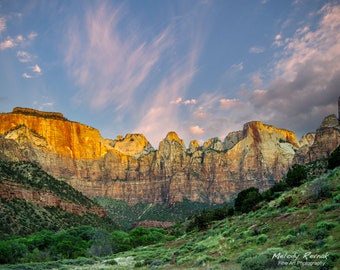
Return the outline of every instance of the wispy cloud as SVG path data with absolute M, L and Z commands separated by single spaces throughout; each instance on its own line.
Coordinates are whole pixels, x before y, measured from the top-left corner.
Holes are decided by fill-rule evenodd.
M 251 47 L 249 50 L 250 53 L 259 54 L 264 52 L 265 50 L 265 48 L 264 47 L 260 47 L 254 46 L 256 47 Z
M 280 33 L 276 35 L 275 34 L 273 45 L 277 47 L 279 47 L 283 46 L 284 42 L 283 44 L 283 38 L 281 33 Z
M 39 35 L 35 32 L 30 32 L 32 33 L 28 34 L 27 38 L 30 40 L 33 40 Z
M 6 30 L 6 21 L 5 17 L 0 17 L 0 33 Z
M 23 73 L 22 76 L 23 78 L 28 79 L 33 78 L 33 76 L 26 73 Z
M 149 41 L 137 32 L 128 33 L 120 31 L 118 25 L 122 19 L 123 13 L 122 7 L 118 8 L 112 7 L 105 2 L 99 5 L 99 7 L 94 9 L 91 8 L 87 11 L 84 23 L 75 21 L 72 22 L 69 29 L 66 56 L 65 60 L 70 74 L 82 89 L 76 94 L 75 99 L 85 104 L 89 104 L 91 108 L 98 109 L 102 109 L 110 105 L 115 105 L 117 110 L 125 108 L 130 102 L 137 90 L 148 77 L 155 66 L 158 62 L 161 55 L 171 44 L 171 39 L 169 39 L 169 29 L 165 29 L 155 36 Z
M 23 51 L 18 51 L 17 54 L 18 60 L 23 63 L 31 62 L 34 58 L 32 55 L 27 52 Z
M 182 104 L 186 105 L 195 104 L 197 103 L 197 100 L 195 99 L 191 99 L 183 100 L 183 98 L 179 97 L 174 100 L 172 100 L 171 99 L 170 104 Z
M 290 126 L 298 131 L 304 129 L 316 127 L 325 115 L 336 112 L 336 101 L 339 95 L 340 83 L 340 5 L 326 4 L 318 13 L 322 18 L 315 27 L 304 26 L 298 29 L 292 37 L 286 39 L 283 44 L 283 53 L 275 66 L 275 73 L 276 79 L 270 82 L 266 91 L 254 91 L 251 99 L 256 112 L 263 117 L 270 117 L 272 121 L 284 126 Z M 278 41 L 283 40 L 279 37 Z

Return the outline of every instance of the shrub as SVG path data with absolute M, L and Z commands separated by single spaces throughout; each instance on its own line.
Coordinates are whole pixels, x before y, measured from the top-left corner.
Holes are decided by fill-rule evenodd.
M 250 212 L 256 204 L 257 204 L 263 200 L 263 198 L 258 189 L 254 187 L 251 187 L 247 189 L 240 192 L 237 196 L 235 200 L 235 210 L 239 212 L 246 213 Z
M 258 256 L 256 256 L 245 259 L 241 264 L 241 270 L 261 270 L 266 269 L 265 266 L 267 262 L 268 261 L 266 257 L 262 255 Z
M 328 182 L 326 182 L 324 178 L 320 178 L 312 182 L 308 188 L 308 196 L 311 201 L 316 201 L 320 199 L 327 198 L 329 198 L 331 195 L 331 190 L 330 186 Z
M 331 154 L 329 158 L 328 159 L 328 167 L 329 169 L 333 169 L 338 166 L 340 166 L 340 144 Z
M 290 187 L 295 187 L 301 185 L 301 184 L 307 177 L 307 173 L 304 166 L 299 164 L 294 164 L 289 170 L 285 179 L 286 184 Z
M 302 247 L 307 250 L 310 250 L 315 248 L 316 246 L 316 245 L 315 241 L 309 240 L 306 241 L 302 243 Z
M 340 194 L 338 194 L 333 198 L 333 202 L 336 203 L 340 203 Z
M 280 246 L 285 246 L 290 245 L 294 243 L 296 239 L 296 237 L 290 234 L 289 234 L 286 236 L 281 238 L 279 242 Z
M 249 258 L 251 258 L 257 256 L 257 253 L 252 249 L 248 249 L 246 250 L 239 255 L 237 259 L 237 263 L 241 263 L 245 260 Z
M 258 236 L 256 240 L 257 245 L 258 244 L 262 244 L 265 243 L 268 239 L 267 235 L 266 234 L 262 234 Z

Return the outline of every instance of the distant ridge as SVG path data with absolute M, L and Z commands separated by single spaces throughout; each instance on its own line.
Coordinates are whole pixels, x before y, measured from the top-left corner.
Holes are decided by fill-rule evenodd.
M 16 108 L 13 108 L 12 113 L 28 115 L 36 116 L 41 117 L 50 118 L 54 119 L 67 120 L 62 113 L 56 112 L 49 112 L 41 111 L 29 108 L 18 107 L 14 107 Z

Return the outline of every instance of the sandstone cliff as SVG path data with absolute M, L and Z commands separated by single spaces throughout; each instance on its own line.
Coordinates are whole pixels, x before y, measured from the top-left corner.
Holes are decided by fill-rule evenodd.
M 89 197 L 106 196 L 133 204 L 140 202 L 171 203 L 185 199 L 211 203 L 222 203 L 228 201 L 237 193 L 243 189 L 254 186 L 264 190 L 280 180 L 293 162 L 293 158 L 300 145 L 294 133 L 290 131 L 276 128 L 258 121 L 249 122 L 244 125 L 243 130 L 229 133 L 222 142 L 217 138 L 210 139 L 201 146 L 197 141 L 192 141 L 187 150 L 183 141 L 175 132 L 171 132 L 161 141 L 156 151 L 142 134 L 128 134 L 124 137 L 119 136 L 114 140 L 103 139 L 97 130 L 88 126 L 67 120 L 62 114 L 47 113 L 19 108 L 10 113 L 0 114 L 0 151 L 2 155 L 13 160 L 27 160 L 39 163 L 42 168 L 54 176 L 65 181 Z M 312 138 L 307 136 L 300 143 L 312 142 Z M 319 140 L 316 134 L 315 141 Z
M 339 120 L 334 114 L 326 117 L 321 124 L 320 128 L 316 132 L 315 134 L 307 134 L 303 139 L 303 144 L 301 148 L 297 151 L 292 162 L 302 164 L 317 160 L 318 159 L 329 157 L 331 153 L 340 145 L 340 127 Z

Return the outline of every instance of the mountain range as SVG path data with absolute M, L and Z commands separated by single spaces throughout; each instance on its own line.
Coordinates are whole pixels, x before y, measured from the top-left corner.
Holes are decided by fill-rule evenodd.
M 200 145 L 197 141 L 191 141 L 187 149 L 183 140 L 172 130 L 159 144 L 155 150 L 143 134 L 129 134 L 112 139 L 104 139 L 98 130 L 92 127 L 66 119 L 61 113 L 44 112 L 26 108 L 14 108 L 12 112 L 0 114 L 0 159 L 14 161 L 28 161 L 37 164 L 50 175 L 67 183 L 90 198 L 99 197 L 108 197 L 134 205 L 140 202 L 171 205 L 185 200 L 213 204 L 220 204 L 228 202 L 239 192 L 249 187 L 255 187 L 264 191 L 283 178 L 293 163 L 305 163 L 327 157 L 340 143 L 340 128 L 339 119 L 334 115 L 327 116 L 316 131 L 305 135 L 299 141 L 293 132 L 255 121 L 244 124 L 243 129 L 227 134 L 223 141 L 218 138 L 212 138 Z

